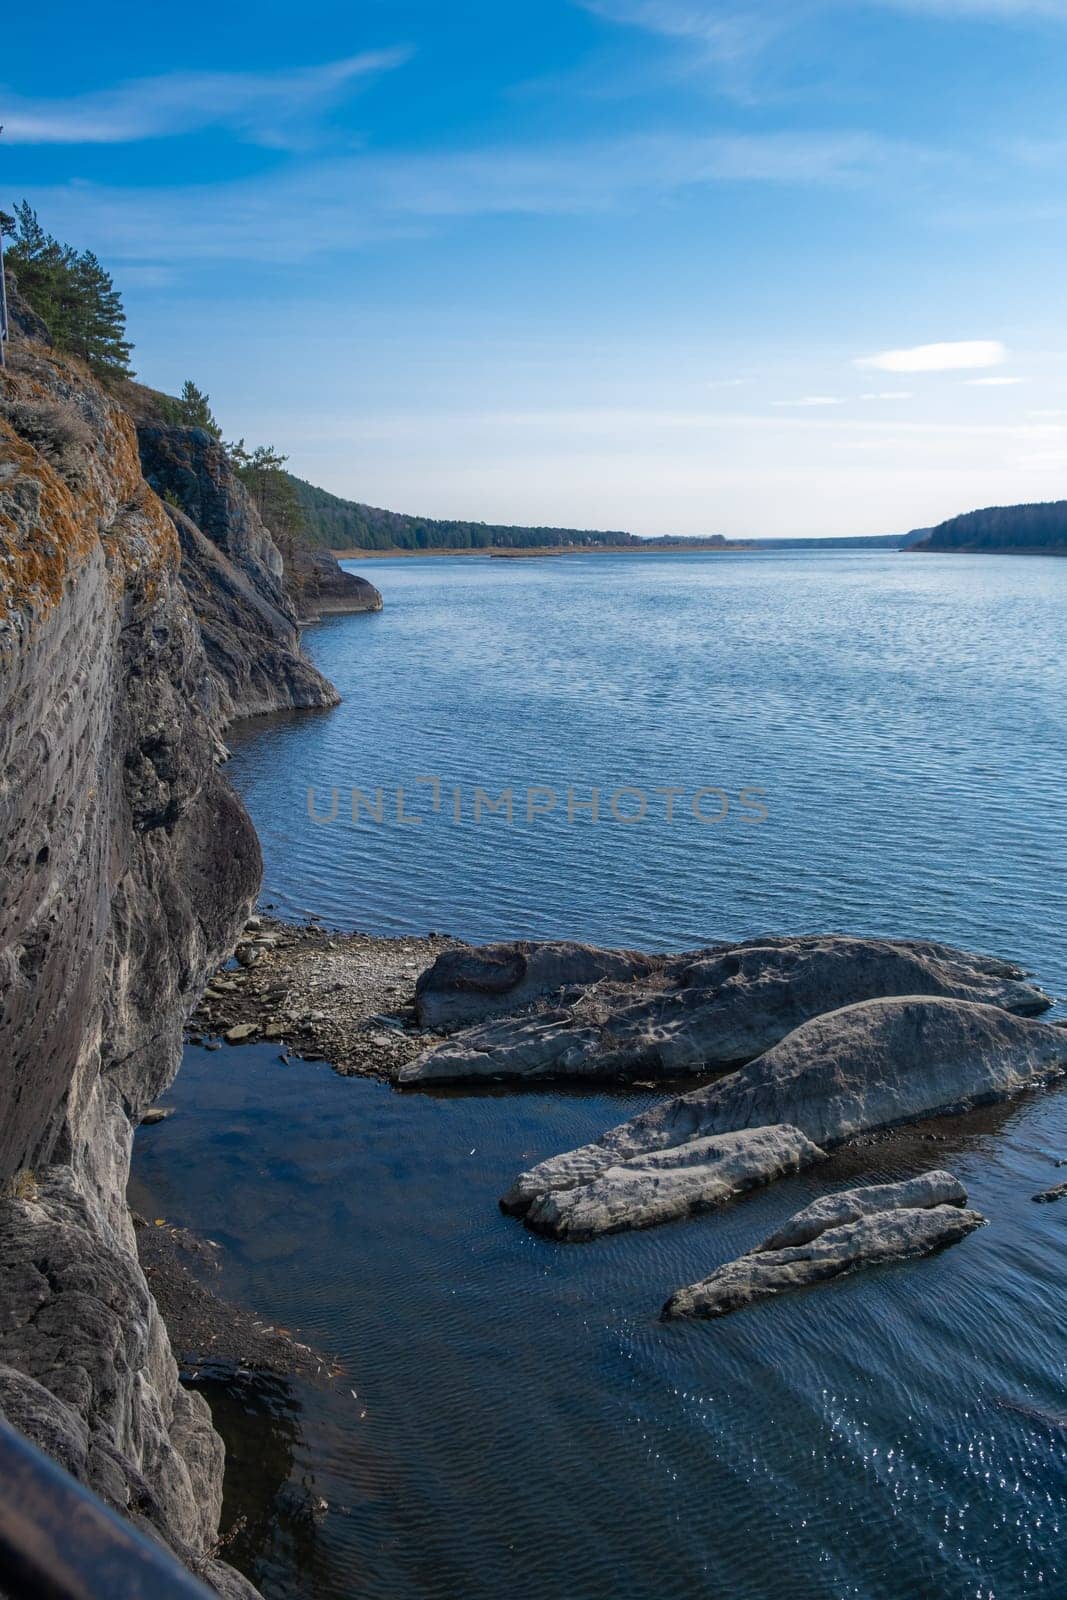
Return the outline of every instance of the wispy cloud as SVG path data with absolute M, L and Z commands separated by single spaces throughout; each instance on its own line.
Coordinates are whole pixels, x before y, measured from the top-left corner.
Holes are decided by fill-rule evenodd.
M 867 392 L 860 396 L 861 400 L 867 402 L 889 402 L 908 401 L 914 398 L 914 393 L 910 391 Z
M 966 380 L 967 386 L 976 387 L 1009 387 L 1021 384 L 1026 381 L 1020 376 L 991 376 L 974 379 Z
M 811 408 L 834 407 L 847 403 L 843 397 L 833 396 L 815 395 L 793 400 L 780 400 L 772 402 L 774 406 L 782 408 Z
M 802 134 L 723 137 L 653 136 L 542 146 L 500 146 L 463 151 L 353 156 L 225 184 L 159 190 L 123 189 L 81 184 L 35 191 L 30 198 L 63 234 L 89 241 L 112 261 L 274 258 L 294 261 L 324 252 L 349 250 L 375 239 L 410 237 L 454 218 L 513 215 L 593 215 L 641 209 L 684 191 L 738 183 L 827 186 L 883 182 L 896 165 L 912 167 L 922 152 L 863 134 Z M 176 214 L 186 219 L 180 229 L 173 227 Z
M 987 340 L 936 343 L 907 348 L 887 350 L 871 356 L 855 359 L 855 367 L 899 373 L 922 373 L 952 371 L 998 366 L 1006 361 L 1008 354 L 1006 347 L 1000 341 Z
M 401 66 L 411 55 L 405 48 L 363 53 L 319 66 L 271 73 L 182 72 L 131 81 L 109 89 L 58 100 L 27 100 L 0 91 L 0 116 L 7 144 L 114 144 L 186 134 L 200 129 L 226 127 L 247 141 L 280 148 L 299 141 L 308 121 L 328 110 L 360 84 L 381 73 Z
M 801 25 L 814 13 L 856 9 L 857 3 L 873 10 L 881 9 L 945 19 L 1015 23 L 1042 21 L 1067 22 L 1067 0 L 576 0 L 583 9 L 619 25 L 637 27 L 669 37 L 705 43 L 716 55 L 738 57 L 757 51 L 790 26 Z

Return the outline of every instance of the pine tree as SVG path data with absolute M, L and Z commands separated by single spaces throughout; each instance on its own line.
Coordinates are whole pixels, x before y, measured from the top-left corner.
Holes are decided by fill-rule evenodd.
M 211 410 L 208 395 L 199 389 L 192 380 L 186 380 L 183 386 L 179 403 L 182 424 L 187 427 L 200 428 L 208 432 L 217 440 L 221 440 L 221 430 Z
M 227 453 L 239 477 L 245 485 L 260 515 L 281 550 L 287 565 L 291 564 L 293 547 L 306 531 L 306 519 L 292 480 L 284 469 L 288 458 L 269 445 L 261 445 L 249 450 L 243 438 L 235 444 L 226 445 Z
M 15 242 L 8 252 L 8 259 L 16 275 L 20 292 L 46 323 L 56 346 L 79 356 L 101 377 L 129 376 L 131 344 L 125 339 L 125 314 L 113 281 L 92 252 L 78 253 L 46 232 L 28 201 L 15 206 Z
M 77 351 L 93 370 L 102 373 L 128 374 L 131 345 L 124 337 L 126 320 L 120 297 L 111 278 L 92 251 L 85 251 L 74 262 L 74 276 L 79 309 L 75 339 Z

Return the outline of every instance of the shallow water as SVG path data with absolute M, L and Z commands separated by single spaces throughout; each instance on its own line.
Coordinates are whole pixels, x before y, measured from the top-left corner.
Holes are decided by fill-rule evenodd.
M 210 1054 L 193 1048 L 171 1096 L 180 1114 L 137 1137 L 134 1202 L 225 1246 L 217 1287 L 343 1360 L 347 1373 L 327 1387 L 200 1372 L 231 1450 L 226 1517 L 249 1517 L 232 1553 L 272 1600 L 526 1600 L 660 1600 L 685 1596 L 983 1600 L 1067 1594 L 1067 1360 L 1067 1206 L 1033 1206 L 1030 1195 L 1062 1180 L 1067 1148 L 1067 1090 L 881 1140 L 703 1219 L 578 1247 L 536 1239 L 495 1206 L 516 1171 L 637 1113 L 654 1095 L 560 1091 L 405 1096 L 259 1047 Z M 338 618 L 310 631 L 309 649 L 347 697 L 336 713 L 260 724 L 240 735 L 232 770 L 265 840 L 268 901 L 382 932 L 442 927 L 473 938 L 558 933 L 665 948 L 768 929 L 851 928 L 935 936 L 1025 959 L 1056 994 L 1067 993 L 1063 804 L 1067 794 L 1063 639 L 1067 563 L 1048 560 L 787 554 L 780 556 L 375 563 L 387 610 L 379 617 Z M 669 1292 L 743 1250 L 820 1191 L 947 1165 L 991 1224 L 941 1257 L 814 1290 L 710 1325 L 660 1325 L 656 1313 Z M 433 816 L 418 827 L 309 823 L 306 788 L 408 786 L 422 773 L 462 787 L 636 785 L 766 787 L 768 823 L 620 825 Z
M 179 1115 L 138 1135 L 134 1200 L 153 1215 L 202 1230 L 226 1248 L 219 1287 L 343 1362 L 346 1373 L 324 1389 L 230 1377 L 204 1384 L 231 1448 L 226 1517 L 250 1516 L 234 1554 L 272 1600 L 500 1600 L 645 1600 L 689 1596 L 973 1600 L 1067 1593 L 1067 1372 L 1064 1359 L 1067 1206 L 1034 1206 L 1028 1196 L 1060 1179 L 1050 1157 L 1067 1154 L 1067 1094 L 930 1125 L 947 1143 L 900 1135 L 699 1220 L 577 1247 L 540 1240 L 497 1211 L 496 1197 L 529 1161 L 583 1141 L 651 1102 L 648 1094 L 405 1095 L 304 1062 L 285 1066 L 264 1046 L 213 1054 L 192 1048 L 172 1095 Z M 944 1163 L 960 1176 L 991 1225 L 940 1257 L 813 1290 L 712 1324 L 660 1324 L 656 1313 L 669 1292 L 753 1244 L 789 1213 L 830 1187 L 908 1175 Z

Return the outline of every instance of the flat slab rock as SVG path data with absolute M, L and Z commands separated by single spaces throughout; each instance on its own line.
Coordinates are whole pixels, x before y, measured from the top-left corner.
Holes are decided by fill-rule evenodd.
M 597 1205 L 609 1205 L 616 1227 L 626 1226 L 627 1196 L 632 1196 L 634 1225 L 647 1226 L 644 1198 L 629 1176 L 657 1152 L 682 1152 L 716 1135 L 787 1125 L 823 1150 L 860 1133 L 1011 1096 L 1067 1073 L 1067 1032 L 1049 1024 L 1013 1016 L 995 1007 L 954 1000 L 909 998 L 868 1001 L 811 1020 L 753 1062 L 706 1087 L 669 1100 L 585 1146 L 547 1160 L 519 1176 L 500 1204 L 505 1210 L 518 1215 L 548 1214 L 547 1196 L 596 1186 Z
M 875 1212 L 902 1209 L 921 1209 L 944 1205 L 966 1206 L 967 1194 L 962 1184 L 949 1172 L 935 1170 L 898 1183 L 864 1186 L 827 1195 L 795 1214 L 751 1253 L 772 1252 L 805 1244 L 829 1230 L 858 1220 Z
M 864 1269 L 922 1257 L 959 1241 L 986 1222 L 979 1212 L 966 1209 L 966 1193 L 956 1179 L 944 1172 L 932 1172 L 901 1184 L 872 1186 L 825 1197 L 791 1218 L 778 1232 L 751 1252 L 720 1267 L 705 1279 L 674 1292 L 662 1310 L 662 1320 L 721 1317 L 773 1297 Z
M 651 1077 L 669 1079 L 752 1061 L 813 1017 L 873 998 L 912 995 L 966 1000 L 1036 1016 L 1051 1004 L 1016 965 L 932 943 L 832 936 L 766 938 L 667 957 L 598 949 L 577 944 L 524 942 L 446 951 L 417 981 L 415 1010 L 421 1027 L 452 1035 L 397 1069 L 397 1083 Z
M 608 1168 L 588 1184 L 571 1190 L 549 1191 L 537 1198 L 526 1213 L 526 1223 L 532 1230 L 563 1239 L 581 1241 L 625 1229 L 647 1227 L 712 1209 L 751 1189 L 825 1159 L 825 1154 L 793 1126 L 771 1126 L 697 1139 L 680 1146 L 650 1153 Z

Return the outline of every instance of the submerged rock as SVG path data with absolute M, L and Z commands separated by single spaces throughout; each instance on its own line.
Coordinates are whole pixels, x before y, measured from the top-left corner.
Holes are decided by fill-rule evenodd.
M 944 1171 L 932 1171 L 902 1182 L 861 1187 L 824 1196 L 794 1215 L 761 1245 L 754 1248 L 756 1252 L 775 1251 L 805 1244 L 832 1228 L 838 1227 L 879 1211 L 902 1209 L 925 1209 L 940 1205 L 967 1205 L 967 1192 L 957 1178 Z
M 550 1159 L 520 1176 L 501 1203 L 507 1211 L 523 1214 L 548 1193 L 578 1189 L 653 1152 L 676 1149 L 714 1135 L 772 1125 L 790 1124 L 821 1148 L 832 1146 L 858 1133 L 1009 1096 L 1067 1073 L 1067 1033 L 1047 1024 L 1011 1015 L 995 1007 L 953 1000 L 908 998 L 869 1001 L 811 1020 L 747 1066 L 706 1087 L 675 1098 L 614 1129 L 592 1144 Z
M 612 1166 L 587 1185 L 571 1190 L 544 1193 L 529 1208 L 526 1219 L 530 1229 L 576 1242 L 625 1229 L 646 1227 L 709 1210 L 752 1188 L 826 1159 L 825 1153 L 792 1126 L 772 1126 L 702 1138 Z
M 1067 1196 L 1067 1182 L 1032 1196 L 1033 1202 L 1041 1204 L 1053 1203 Z
M 448 951 L 418 980 L 416 1001 L 419 1023 L 435 1030 L 465 1029 L 406 1064 L 397 1077 L 403 1083 L 460 1081 L 480 1077 L 506 1079 L 679 1077 L 751 1061 L 811 1018 L 871 998 L 911 995 L 984 1002 L 1024 1016 L 1042 1012 L 1051 1002 L 1015 965 L 937 944 L 830 936 L 758 940 L 667 957 L 557 943 L 525 943 Z
M 962 1239 L 986 1222 L 980 1213 L 953 1205 L 937 1205 L 930 1208 L 881 1210 L 822 1232 L 808 1242 L 787 1248 L 755 1252 L 725 1264 L 703 1281 L 678 1290 L 663 1306 L 662 1320 L 721 1317 L 766 1299 L 866 1268 L 908 1260 L 927 1255 Z

